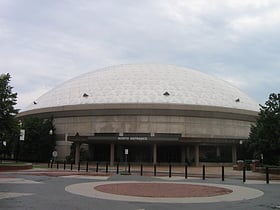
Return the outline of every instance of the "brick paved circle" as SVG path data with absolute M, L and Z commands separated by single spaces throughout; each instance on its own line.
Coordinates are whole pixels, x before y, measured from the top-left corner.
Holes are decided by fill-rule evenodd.
M 107 184 L 101 185 L 94 187 L 95 190 L 100 191 L 105 193 L 109 193 L 119 195 L 135 196 L 146 197 L 158 197 L 160 198 L 165 197 L 172 198 L 195 197 L 206 197 L 229 194 L 232 190 L 220 187 L 210 186 L 206 186 L 190 184 L 186 185 L 187 184 L 160 183 L 121 183 L 119 184 Z
M 253 199 L 262 196 L 263 192 L 259 190 L 242 186 L 228 185 L 222 184 L 200 183 L 176 182 L 171 182 L 155 181 L 151 182 L 145 181 L 100 181 L 94 182 L 79 183 L 68 186 L 64 189 L 68 192 L 75 194 L 93 198 L 132 202 L 169 203 L 209 203 L 216 202 L 235 201 Z M 211 195 L 210 191 L 217 193 L 220 192 L 221 194 Z M 114 191 L 118 193 L 120 192 L 123 194 L 113 194 Z M 109 192 L 105 191 L 105 189 L 111 188 Z M 197 194 L 200 195 L 195 197 L 195 190 Z M 210 187 L 208 188 L 200 188 L 202 187 Z M 185 190 L 190 194 L 186 194 Z M 202 193 L 206 193 L 206 195 L 202 195 Z M 102 188 L 104 191 L 101 191 Z M 134 195 L 131 193 L 134 192 Z

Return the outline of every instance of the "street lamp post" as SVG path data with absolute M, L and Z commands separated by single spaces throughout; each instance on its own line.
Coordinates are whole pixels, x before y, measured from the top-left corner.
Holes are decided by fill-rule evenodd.
M 3 140 L 0 140 L 1 144 L 1 152 L 0 159 L 0 163 L 2 163 L 2 159 L 3 151 Z
M 25 129 L 23 129 L 23 124 L 21 120 L 19 120 L 19 129 L 20 127 L 19 141 L 16 142 L 18 142 L 17 145 L 18 149 L 17 150 L 16 158 L 16 162 L 18 162 L 18 160 L 20 152 L 20 144 L 21 144 L 20 142 L 25 140 Z
M 239 140 L 241 141 L 239 142 L 241 146 L 242 155 L 243 165 L 245 168 L 246 166 L 246 161 L 245 150 L 244 141 L 243 140 Z
M 1 136 L 0 134 L 0 142 L 1 146 L 0 150 L 1 148 L 0 153 L 1 151 L 0 156 L 0 163 L 2 163 L 2 159 L 4 159 L 4 153 L 5 155 L 4 150 L 5 146 L 6 148 L 7 143 L 4 139 L 4 135 L 3 132 Z
M 244 151 L 243 140 L 240 140 L 239 143 L 241 146 L 241 148 L 242 158 L 244 162 Z

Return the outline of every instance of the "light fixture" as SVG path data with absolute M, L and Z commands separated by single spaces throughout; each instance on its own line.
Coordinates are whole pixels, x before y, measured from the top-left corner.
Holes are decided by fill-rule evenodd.
M 33 101 L 33 104 L 36 105 L 37 103 L 37 101 Z
M 83 97 L 88 97 L 88 95 L 89 94 L 85 93 L 84 92 Z
M 240 100 L 241 99 L 237 98 L 236 97 L 235 102 L 240 102 Z

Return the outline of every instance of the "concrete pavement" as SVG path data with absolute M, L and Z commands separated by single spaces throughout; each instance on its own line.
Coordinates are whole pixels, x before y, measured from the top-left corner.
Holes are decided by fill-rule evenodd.
M 214 174 L 216 172 L 216 178 L 211 178 L 206 174 L 206 179 L 202 180 L 200 174 L 196 174 L 185 179 L 183 175 L 177 175 L 169 178 L 167 173 L 158 177 L 148 176 L 139 176 L 138 171 L 130 176 L 119 175 L 99 176 L 94 172 L 83 173 L 83 175 L 62 170 L 60 170 L 58 174 L 56 169 L 48 170 L 32 170 L 16 172 L 0 172 L 0 209 L 43 209 L 66 209 L 70 210 L 83 209 L 123 209 L 129 209 L 133 210 L 146 209 L 144 210 L 187 209 L 250 209 L 258 210 L 263 209 L 280 209 L 280 181 L 270 181 L 270 184 L 266 184 L 265 180 L 260 179 L 254 180 L 249 178 L 244 184 L 241 177 L 235 175 L 239 174 L 230 174 L 228 169 L 226 178 L 223 183 L 218 175 L 219 168 L 206 168 L 206 172 Z M 119 183 L 129 183 L 170 183 L 186 185 L 192 184 L 197 185 L 218 186 L 233 190 L 233 194 L 209 197 L 174 199 L 171 204 L 169 198 L 151 198 L 143 197 L 137 200 L 135 196 L 127 196 L 125 200 L 122 196 L 115 195 L 118 199 L 114 199 L 112 194 L 102 195 L 98 192 L 92 192 L 95 186 L 102 184 Z M 79 185 L 79 193 L 69 192 L 74 187 Z M 189 171 L 200 173 L 201 169 L 197 168 Z

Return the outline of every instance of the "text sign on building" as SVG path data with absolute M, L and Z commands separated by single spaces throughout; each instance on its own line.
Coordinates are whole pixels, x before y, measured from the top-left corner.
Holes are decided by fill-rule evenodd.
M 19 137 L 20 141 L 24 141 L 25 137 L 25 130 L 24 129 L 20 129 L 20 139 Z
M 136 136 L 138 137 L 134 136 L 128 137 L 124 136 L 120 136 L 119 135 L 118 140 L 123 140 L 127 141 L 131 140 L 140 141 L 144 141 L 148 140 L 148 137 L 142 137 Z
M 53 157 L 57 157 L 58 155 L 57 151 L 53 151 L 52 154 Z

